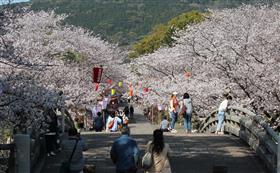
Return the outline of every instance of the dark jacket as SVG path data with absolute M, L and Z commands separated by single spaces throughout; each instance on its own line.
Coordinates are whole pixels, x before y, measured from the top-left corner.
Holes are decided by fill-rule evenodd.
M 116 168 L 117 172 L 126 172 L 129 170 L 136 170 L 137 168 L 137 164 L 139 156 L 139 149 L 135 140 L 134 140 L 127 135 L 123 135 L 114 142 L 110 152 L 111 157 L 112 161 L 116 164 Z
M 104 125 L 103 122 L 103 118 L 101 116 L 97 116 L 99 117 L 96 117 L 94 121 L 95 129 L 102 129 Z

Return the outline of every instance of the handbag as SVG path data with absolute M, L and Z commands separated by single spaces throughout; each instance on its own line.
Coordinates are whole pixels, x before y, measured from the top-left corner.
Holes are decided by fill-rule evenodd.
M 184 103 L 183 103 L 182 107 L 180 111 L 179 115 L 184 115 L 186 113 L 187 109 Z
M 152 146 L 150 146 L 149 149 L 145 154 L 142 159 L 142 166 L 145 170 L 150 169 L 153 165 L 154 162 L 153 157 L 153 152 L 151 150 Z
M 68 161 L 66 161 L 62 162 L 59 170 L 59 173 L 69 173 L 70 171 L 70 169 L 71 161 L 77 146 L 78 140 L 76 140 L 76 142 L 70 157 Z

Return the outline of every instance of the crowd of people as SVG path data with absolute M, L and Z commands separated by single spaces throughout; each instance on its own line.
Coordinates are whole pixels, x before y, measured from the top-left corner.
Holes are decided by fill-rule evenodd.
M 139 149 L 136 141 L 130 137 L 129 119 L 133 117 L 134 111 L 133 107 L 126 106 L 124 109 L 114 111 L 114 114 L 109 114 L 107 111 L 97 112 L 93 119 L 93 129 L 97 132 L 105 131 L 108 132 L 114 132 L 121 131 L 121 136 L 115 140 L 111 148 L 110 153 L 111 158 L 116 167 L 116 173 L 136 173 L 139 168 L 143 167 L 146 173 L 172 173 L 169 160 L 170 148 L 168 144 L 164 142 L 163 132 L 177 133 L 175 126 L 178 116 L 182 116 L 184 120 L 184 128 L 186 133 L 191 133 L 192 129 L 191 118 L 192 120 L 192 101 L 188 93 L 184 93 L 182 101 L 179 103 L 176 92 L 173 92 L 170 97 L 169 104 L 169 118 L 171 119 L 170 123 L 165 115 L 161 121 L 159 129 L 154 130 L 153 135 L 153 140 L 148 142 L 146 146 L 145 154 L 141 159 Z M 65 155 L 63 163 L 68 163 L 68 172 L 73 173 L 79 173 L 88 172 L 85 166 L 85 161 L 83 155 L 83 151 L 87 149 L 84 139 L 80 135 L 78 130 L 79 126 L 68 128 L 68 138 L 62 141 L 59 147 Z M 52 117 L 49 123 L 50 131 L 46 134 L 47 150 L 49 156 L 54 155 L 55 148 L 57 148 L 55 141 L 57 133 L 57 118 L 53 112 L 48 112 Z M 222 126 L 224 118 L 231 96 L 226 96 L 220 105 L 217 113 L 218 123 L 216 131 L 217 134 L 222 133 Z M 60 169 L 65 169 L 62 165 Z M 146 156 L 149 152 L 151 154 Z
M 115 132 L 119 131 L 121 127 L 126 126 L 128 125 L 129 121 L 133 116 L 134 112 L 133 110 L 133 106 L 131 105 L 130 107 L 132 111 L 128 111 L 125 109 L 129 109 L 127 105 L 123 110 L 117 110 L 112 114 L 111 114 L 106 111 L 101 112 L 97 112 L 97 116 L 94 116 L 93 119 L 93 123 L 92 130 L 95 130 L 96 132 L 100 132 L 104 130 L 107 132 Z

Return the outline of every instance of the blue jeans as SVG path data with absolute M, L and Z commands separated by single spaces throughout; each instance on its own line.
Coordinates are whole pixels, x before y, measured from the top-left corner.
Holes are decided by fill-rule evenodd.
M 176 121 L 177 121 L 178 114 L 176 111 L 176 113 L 172 111 L 169 112 L 171 120 L 171 124 L 170 125 L 171 129 L 174 129 Z
M 185 130 L 188 130 L 188 132 L 191 132 L 191 114 L 186 113 L 184 116 L 184 126 Z
M 218 123 L 216 131 L 221 131 L 222 125 L 224 121 L 224 118 L 225 112 L 218 112 Z

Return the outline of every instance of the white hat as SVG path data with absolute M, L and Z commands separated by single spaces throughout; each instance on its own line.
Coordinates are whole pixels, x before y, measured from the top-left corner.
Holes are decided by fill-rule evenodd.
M 175 95 L 179 94 L 176 92 L 171 93 L 174 95 Z

